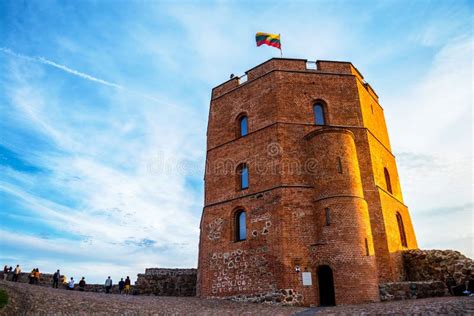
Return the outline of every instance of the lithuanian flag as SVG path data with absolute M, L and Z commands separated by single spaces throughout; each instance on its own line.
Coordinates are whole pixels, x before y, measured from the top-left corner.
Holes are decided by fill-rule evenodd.
M 281 49 L 280 35 L 278 34 L 271 34 L 267 33 L 257 32 L 256 35 L 256 42 L 257 46 L 260 46 L 264 44 Z

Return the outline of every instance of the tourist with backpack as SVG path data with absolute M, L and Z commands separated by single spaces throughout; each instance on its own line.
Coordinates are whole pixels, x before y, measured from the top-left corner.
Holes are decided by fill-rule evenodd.
M 9 266 L 5 265 L 3 271 L 3 280 L 6 281 L 8 276 L 8 267 Z

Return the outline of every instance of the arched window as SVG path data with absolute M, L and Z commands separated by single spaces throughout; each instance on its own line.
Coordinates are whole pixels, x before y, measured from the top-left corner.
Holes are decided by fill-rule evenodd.
M 248 117 L 244 115 L 238 119 L 239 137 L 246 136 L 248 133 Z
M 243 210 L 238 210 L 235 214 L 235 234 L 236 232 L 235 239 L 237 241 L 241 241 L 246 240 L 246 212 Z
M 318 102 L 319 103 L 317 103 L 313 105 L 314 123 L 317 125 L 325 125 L 325 117 L 324 108 L 322 104 Z
M 238 188 L 242 190 L 245 189 L 247 189 L 249 186 L 249 174 L 248 167 L 244 162 L 237 167 L 237 172 Z
M 390 175 L 387 169 L 388 168 L 384 168 L 384 173 L 386 185 L 387 190 L 389 193 L 393 193 L 392 191 L 392 187 L 390 177 Z
M 407 241 L 404 226 L 402 217 L 400 213 L 398 212 L 397 211 L 396 216 L 400 237 L 401 243 L 403 247 L 407 247 Z

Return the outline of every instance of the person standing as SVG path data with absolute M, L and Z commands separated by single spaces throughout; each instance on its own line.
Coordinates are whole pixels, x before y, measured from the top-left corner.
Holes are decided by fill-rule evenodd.
M 59 281 L 60 277 L 60 270 L 58 270 L 54 273 L 53 278 L 53 288 L 58 288 Z
M 131 281 L 129 277 L 130 276 L 127 276 L 125 282 L 124 281 L 125 289 L 124 291 L 126 295 L 128 295 L 130 291 Z
M 122 277 L 118 284 L 119 288 L 119 294 L 122 294 L 122 292 L 124 289 L 125 283 L 123 279 Z
M 39 284 L 40 276 L 41 275 L 39 271 L 39 267 L 38 269 L 37 267 L 34 273 L 34 282 L 37 286 Z
M 84 278 L 83 276 L 79 283 L 79 291 L 84 291 L 85 289 L 86 284 L 85 280 L 85 276 Z
M 106 293 L 110 293 L 110 289 L 112 288 L 113 282 L 110 276 L 109 275 L 105 282 L 105 285 Z
M 37 270 L 33 269 L 32 270 L 28 277 L 29 281 L 29 284 L 33 284 L 34 283 L 35 271 Z
M 21 269 L 19 265 L 17 265 L 15 269 L 13 274 L 13 278 L 12 280 L 13 282 L 17 282 L 21 272 Z
M 74 290 L 74 284 L 75 286 L 74 282 L 75 284 L 73 277 L 71 277 L 69 282 L 68 285 L 68 289 L 70 290 Z
M 8 276 L 8 267 L 9 266 L 5 265 L 3 271 L 3 280 L 6 281 Z

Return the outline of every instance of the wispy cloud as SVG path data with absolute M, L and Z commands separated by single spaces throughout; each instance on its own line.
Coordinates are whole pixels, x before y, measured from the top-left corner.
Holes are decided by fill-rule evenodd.
M 32 57 L 17 53 L 8 48 L 0 47 L 0 51 L 13 56 L 32 62 L 36 62 L 51 66 L 64 71 L 68 73 L 90 81 L 94 82 L 119 89 L 125 89 L 121 85 L 97 78 L 88 74 L 75 70 L 63 65 L 54 62 L 47 59 L 43 57 Z
M 51 139 L 55 145 L 55 150 L 22 148 L 18 158 L 40 171 L 36 174 L 26 174 L 13 163 L 1 167 L 7 177 L 0 184 L 4 201 L 15 201 L 16 208 L 1 209 L 3 218 L 11 222 L 23 223 L 24 227 L 44 227 L 19 233 L 7 227 L 0 229 L 2 240 L 17 240 L 15 249 L 23 255 L 14 256 L 24 264 L 38 265 L 43 262 L 42 269 L 52 271 L 57 268 L 57 260 L 46 260 L 47 256 L 64 258 L 59 261 L 68 269 L 66 273 L 80 273 L 76 262 L 93 262 L 97 266 L 113 267 L 115 271 L 103 272 L 118 277 L 123 273 L 134 275 L 149 266 L 196 266 L 196 259 L 201 195 L 200 190 L 187 185 L 187 180 L 197 176 L 195 168 L 179 169 L 179 165 L 188 166 L 187 159 L 204 159 L 197 143 L 200 139 L 192 140 L 193 130 L 183 129 L 175 118 L 182 117 L 188 121 L 188 128 L 198 124 L 193 117 L 194 110 L 183 107 L 167 106 L 156 99 L 143 98 L 143 94 L 129 93 L 120 96 L 106 91 L 105 99 L 114 105 L 114 113 L 97 120 L 98 113 L 103 110 L 90 106 L 82 106 L 80 113 L 73 109 L 65 112 L 62 103 L 70 99 L 62 94 L 63 85 L 45 85 L 27 71 L 36 64 L 58 68 L 74 77 L 128 92 L 122 86 L 87 75 L 45 60 L 9 54 L 14 58 L 9 61 L 10 80 L 5 83 L 9 106 L 9 120 L 27 122 L 21 128 L 32 132 L 35 138 Z M 2 258 L 8 259 L 15 250 L 7 246 L 2 246 Z M 101 276 L 87 271 L 86 276 L 99 282 Z M 2 143 L 6 148 L 15 151 L 10 143 Z M 32 63 L 18 67 L 24 59 Z M 40 254 L 30 259 L 30 253 Z M 126 269 L 118 269 L 121 263 Z M 142 105 L 136 108 L 137 101 Z M 187 142 L 186 148 L 180 147 Z
M 165 101 L 156 97 L 152 96 L 130 89 L 118 84 L 98 78 L 88 74 L 68 67 L 64 65 L 59 64 L 43 57 L 34 57 L 25 55 L 15 52 L 8 48 L 0 47 L 0 51 L 15 57 L 31 62 L 35 62 L 50 66 L 61 70 L 67 73 L 81 78 L 86 80 L 117 89 L 125 91 L 132 94 L 157 103 L 168 106 L 175 107 L 175 104 Z

